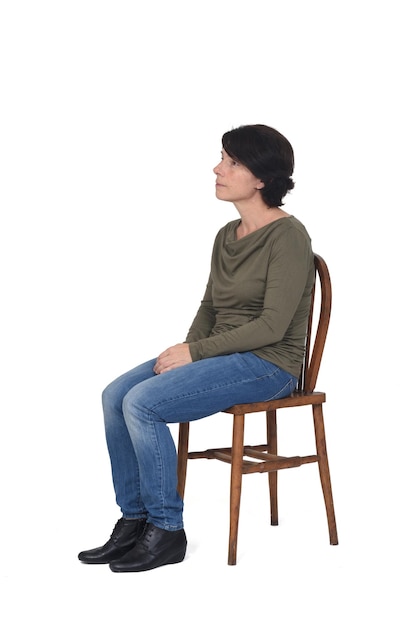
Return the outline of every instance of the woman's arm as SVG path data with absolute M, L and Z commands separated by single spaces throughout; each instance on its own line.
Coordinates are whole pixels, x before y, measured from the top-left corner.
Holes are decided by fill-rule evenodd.
M 186 340 L 184 343 L 174 345 L 168 348 L 158 356 L 154 368 L 155 374 L 161 374 L 191 362 L 193 360 L 190 353 L 189 343 L 209 336 L 215 321 L 215 313 L 213 308 L 211 292 L 212 284 L 210 276 L 204 296 L 193 322 L 188 332 Z
M 191 343 L 208 337 L 215 323 L 215 311 L 213 307 L 212 296 L 212 280 L 210 275 L 206 288 L 205 293 L 199 308 L 186 337 L 185 342 L 187 343 Z

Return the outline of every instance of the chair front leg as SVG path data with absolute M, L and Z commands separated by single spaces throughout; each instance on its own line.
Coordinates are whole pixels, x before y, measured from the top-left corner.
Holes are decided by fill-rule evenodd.
M 236 565 L 238 528 L 240 508 L 241 492 L 244 443 L 244 425 L 245 415 L 234 415 L 232 449 L 231 475 L 230 494 L 230 521 L 229 544 L 228 565 Z
M 177 467 L 177 490 L 181 498 L 184 499 L 186 477 L 188 456 L 189 434 L 189 422 L 179 424 L 178 438 Z

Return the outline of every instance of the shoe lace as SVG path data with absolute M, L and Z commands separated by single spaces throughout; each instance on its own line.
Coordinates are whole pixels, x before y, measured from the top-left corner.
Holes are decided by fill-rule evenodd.
M 148 547 L 154 530 L 154 526 L 148 523 L 146 525 L 142 536 L 142 540 L 145 545 L 146 549 Z
M 113 530 L 111 535 L 111 539 L 113 539 L 117 538 L 117 537 L 122 526 L 123 526 L 124 519 L 122 516 L 116 523 Z

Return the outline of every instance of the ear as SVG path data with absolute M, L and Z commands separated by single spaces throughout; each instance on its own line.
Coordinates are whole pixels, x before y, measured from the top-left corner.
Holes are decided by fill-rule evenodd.
M 256 185 L 255 189 L 259 190 L 263 188 L 264 188 L 265 185 L 263 181 L 259 180 L 258 184 Z

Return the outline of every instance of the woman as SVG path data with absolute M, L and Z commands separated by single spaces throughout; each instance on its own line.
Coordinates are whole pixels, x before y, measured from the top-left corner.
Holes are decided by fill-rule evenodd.
M 196 420 L 216 413 L 234 404 L 263 401 L 290 395 L 296 386 L 303 356 L 311 291 L 314 279 L 314 266 L 310 238 L 303 225 L 282 209 L 284 195 L 294 187 L 292 176 L 294 164 L 293 150 L 288 140 L 275 129 L 262 125 L 249 125 L 230 130 L 222 137 L 222 161 L 214 168 L 217 198 L 234 204 L 241 218 L 224 225 L 215 239 L 210 274 L 204 297 L 185 341 L 168 348 L 155 359 L 140 365 L 117 379 L 106 388 L 103 394 L 105 428 L 116 499 L 122 513 L 109 540 L 101 547 L 79 553 L 79 559 L 85 563 L 109 563 L 113 572 L 143 571 L 184 560 L 187 542 L 183 526 L 183 503 L 177 492 L 177 465 L 176 448 L 167 424 Z

